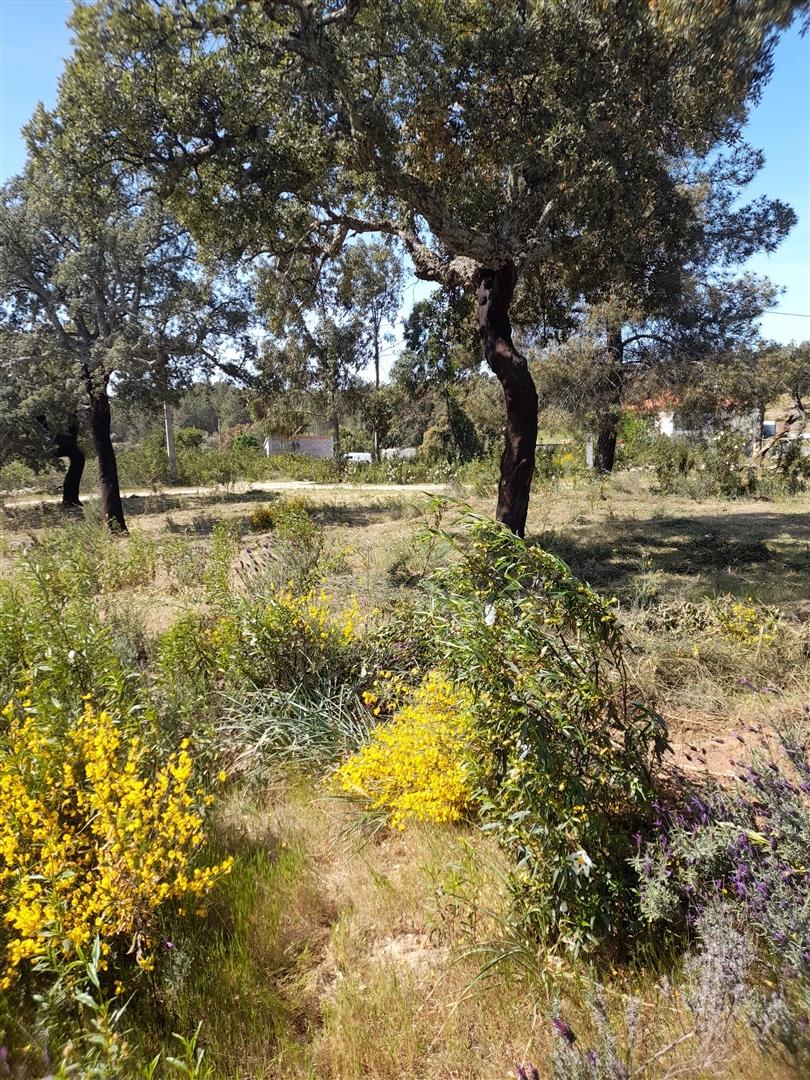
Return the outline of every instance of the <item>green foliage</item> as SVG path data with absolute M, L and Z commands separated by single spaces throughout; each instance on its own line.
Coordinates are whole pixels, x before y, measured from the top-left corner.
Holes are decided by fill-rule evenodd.
M 760 963 L 767 974 L 767 1011 L 771 1013 L 769 1036 L 801 1056 L 806 1067 L 810 1053 L 805 1021 L 810 1001 L 810 871 L 806 865 L 810 839 L 810 743 L 806 712 L 799 723 L 780 721 L 776 726 L 776 740 L 763 744 L 734 762 L 736 785 L 705 784 L 698 789 L 682 777 L 680 785 L 657 805 L 655 828 L 633 860 L 641 881 L 640 904 L 644 917 L 660 929 L 676 932 L 707 909 L 721 904 L 735 924 L 744 928 L 758 942 Z
M 92 693 L 95 704 L 129 716 L 143 710 L 134 673 L 124 663 L 111 625 L 102 619 L 96 597 L 104 585 L 103 565 L 98 558 L 100 547 L 83 543 L 95 535 L 88 527 L 58 535 L 19 557 L 8 579 L 0 587 L 0 696 L 7 701 L 23 686 L 30 687 L 29 696 L 49 703 L 58 702 L 68 711 L 75 712 L 85 694 Z
M 260 450 L 260 445 L 255 436 L 243 432 L 236 437 L 231 445 L 238 451 L 255 450 Z
M 266 459 L 262 479 L 282 479 L 307 480 L 319 483 L 333 483 L 341 479 L 333 459 L 322 459 L 307 457 L 306 455 L 290 453 L 281 453 L 272 455 Z
M 481 456 L 482 446 L 472 423 L 454 396 L 448 392 L 445 396 L 446 413 L 444 417 L 436 421 L 425 433 L 421 448 L 422 454 L 429 460 L 443 460 L 452 462 L 465 463 Z
M 3 1065 L 21 1066 L 23 1076 L 46 1075 L 54 1080 L 165 1080 L 182 1077 L 192 1080 L 211 1080 L 213 1074 L 204 1058 L 204 1049 L 199 1044 L 200 1028 L 190 1037 L 173 1034 L 173 1053 L 160 1053 L 147 1062 L 131 1040 L 125 1026 L 129 1001 L 104 986 L 104 965 L 97 940 L 87 956 L 81 948 L 76 959 L 68 962 L 55 959 L 41 966 L 51 979 L 47 992 L 39 998 L 35 1039 L 31 1040 L 30 1029 L 13 1023 L 4 1045 Z M 18 1047 L 19 1034 L 25 1034 L 26 1044 Z M 0 1034 L 4 1024 L 0 1016 Z
M 661 493 L 687 495 L 697 498 L 715 496 L 738 497 L 751 494 L 756 488 L 756 473 L 752 468 L 743 464 L 744 437 L 735 432 L 723 432 L 710 442 L 705 443 L 684 437 L 672 438 L 660 436 L 653 445 L 653 459 Z
M 299 768 L 322 769 L 357 749 L 367 738 L 372 725 L 369 712 L 351 685 L 323 677 L 319 680 L 309 679 L 289 691 L 268 687 L 260 691 L 248 691 L 228 696 L 218 728 L 218 735 L 223 751 L 230 760 L 230 771 L 252 783 L 262 779 L 266 772 L 284 764 Z
M 804 453 L 804 445 L 801 439 L 783 441 L 776 449 L 775 477 L 778 487 L 783 489 L 788 495 L 794 495 L 804 491 L 810 481 L 810 455 Z M 766 488 L 767 478 L 760 477 L 760 487 Z
M 654 434 L 649 419 L 631 411 L 625 411 L 622 415 L 618 426 L 617 437 L 616 467 L 621 468 L 641 463 L 646 460 L 654 439 Z
M 334 254 L 347 234 L 380 231 L 403 237 L 423 276 L 443 270 L 434 249 L 487 265 L 518 251 L 550 260 L 569 257 L 571 235 L 608 233 L 608 251 L 628 236 L 607 229 L 620 208 L 649 207 L 648 217 L 677 231 L 689 206 L 678 177 L 662 165 L 661 146 L 673 162 L 708 153 L 738 135 L 747 107 L 768 75 L 776 31 L 790 23 L 795 6 L 778 0 L 746 13 L 711 5 L 665 6 L 637 4 L 625 9 L 546 5 L 526 13 L 520 5 L 493 7 L 471 0 L 449 13 L 430 4 L 379 3 L 369 12 L 319 2 L 310 9 L 285 8 L 269 21 L 249 6 L 232 11 L 224 34 L 219 10 L 195 0 L 186 19 L 176 21 L 161 4 L 82 6 L 73 17 L 78 47 L 66 70 L 59 102 L 63 153 L 99 157 L 113 151 L 171 180 L 173 204 L 200 241 L 215 249 L 289 252 L 289 238 L 305 221 L 319 223 L 308 241 L 316 252 Z M 518 71 L 527 83 L 529 96 L 501 101 L 500 89 Z M 519 208 L 494 234 L 492 222 L 504 211 L 507 183 Z M 255 177 L 263 169 L 281 196 L 270 203 Z M 433 244 L 407 226 L 407 214 L 420 215 Z M 37 151 L 47 124 L 41 115 L 30 132 Z M 314 62 L 322 75 L 316 82 L 307 78 Z M 175 148 L 170 158 L 162 151 L 167 137 Z M 591 124 L 597 108 L 603 124 Z
M 20 461 L 12 460 L 0 466 L 0 491 L 10 492 L 15 490 L 33 486 L 36 481 L 36 474 L 29 466 Z
M 350 679 L 358 674 L 362 661 L 354 639 L 357 616 L 356 607 L 351 605 L 335 616 L 330 611 L 330 596 L 321 590 L 311 589 L 301 592 L 288 588 L 273 587 L 259 600 L 235 600 L 209 631 L 215 650 L 216 674 L 229 685 L 236 687 L 274 687 L 281 690 L 290 690 L 302 684 L 320 680 L 326 671 L 335 679 Z
M 186 611 L 165 631 L 158 636 L 151 649 L 156 687 L 164 702 L 164 711 L 181 720 L 192 722 L 199 730 L 211 704 L 217 669 L 217 652 L 211 633 L 212 619 L 195 611 Z
M 251 527 L 258 531 L 272 530 L 282 539 L 303 544 L 313 544 L 317 538 L 322 539 L 322 530 L 318 529 L 311 516 L 308 501 L 301 496 L 281 496 L 271 503 L 259 506 L 251 514 L 250 521 Z
M 683 495 L 698 499 L 712 497 L 739 498 L 761 494 L 767 497 L 791 496 L 803 491 L 810 473 L 810 462 L 803 454 L 799 440 L 790 441 L 778 450 L 773 467 L 752 464 L 745 458 L 749 440 L 740 433 L 726 430 L 705 441 L 684 437 L 670 438 L 660 435 L 652 444 L 651 453 L 661 493 Z
M 631 836 L 646 819 L 654 790 L 653 773 L 667 744 L 663 722 L 646 706 L 632 696 L 622 658 L 623 642 L 615 605 L 572 576 L 566 565 L 540 548 L 526 544 L 498 524 L 473 523 L 468 543 L 460 545 L 458 562 L 438 575 L 436 600 L 429 616 L 439 654 L 458 684 L 473 691 L 479 742 L 475 766 L 484 827 L 494 834 L 513 862 L 510 883 L 518 905 L 518 918 L 527 932 L 562 942 L 575 951 L 594 944 L 607 934 L 624 934 L 635 918 L 627 859 L 632 851 Z

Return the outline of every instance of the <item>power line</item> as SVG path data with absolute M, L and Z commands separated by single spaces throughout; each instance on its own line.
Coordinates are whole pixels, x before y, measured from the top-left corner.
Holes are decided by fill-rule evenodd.
M 802 313 L 796 313 L 779 310 L 765 310 L 762 315 L 784 315 L 792 317 L 810 318 L 810 314 Z

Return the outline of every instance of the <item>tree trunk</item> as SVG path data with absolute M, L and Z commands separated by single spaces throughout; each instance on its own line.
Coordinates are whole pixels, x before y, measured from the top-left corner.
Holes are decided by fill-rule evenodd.
M 112 529 L 123 532 L 127 531 L 122 505 L 115 453 L 111 438 L 111 421 L 109 397 L 105 389 L 93 395 L 90 408 L 90 424 L 98 462 L 99 490 L 103 517 Z
M 177 482 L 177 464 L 174 434 L 174 425 L 173 410 L 171 404 L 165 400 L 164 405 L 164 417 L 165 435 L 170 481 Z
M 594 468 L 597 473 L 604 475 L 610 474 L 614 468 L 616 448 L 618 420 L 613 414 L 605 414 L 597 438 L 594 459 Z
M 752 458 L 761 454 L 764 438 L 765 404 L 761 401 L 756 407 L 754 424 Z
M 506 411 L 505 439 L 501 462 L 496 518 L 520 537 L 524 536 L 532 481 L 535 465 L 538 424 L 538 396 L 526 359 L 514 347 L 508 314 L 517 278 L 514 263 L 508 262 L 496 270 L 481 268 L 476 275 L 477 318 L 486 361 L 501 383 Z
M 375 326 L 373 343 L 374 347 L 375 390 L 379 393 L 380 385 L 380 361 L 379 338 L 379 327 Z M 375 416 L 372 430 L 373 458 L 375 462 L 381 462 L 379 427 Z
M 343 464 L 340 437 L 340 429 L 339 416 L 336 402 L 333 402 L 331 412 L 331 418 L 333 437 L 333 453 L 335 461 L 339 471 L 342 471 Z
M 624 344 L 622 339 L 621 326 L 609 325 L 607 333 L 606 388 L 603 411 L 598 431 L 594 460 L 594 467 L 597 473 L 604 475 L 610 474 L 614 468 L 620 410 L 624 388 L 623 353 Z
M 69 465 L 63 482 L 62 509 L 71 510 L 81 507 L 80 494 L 80 484 L 85 464 L 85 456 L 78 444 L 78 424 L 73 423 L 63 432 L 57 433 L 54 439 L 54 453 L 56 457 L 68 459 Z

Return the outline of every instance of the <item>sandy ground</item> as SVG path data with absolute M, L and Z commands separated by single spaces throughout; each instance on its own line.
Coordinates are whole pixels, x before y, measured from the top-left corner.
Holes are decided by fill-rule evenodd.
M 156 496 L 179 497 L 199 497 L 220 495 L 226 492 L 238 495 L 253 491 L 276 492 L 298 491 L 303 492 L 360 492 L 393 493 L 422 492 L 435 495 L 446 491 L 446 485 L 433 483 L 413 485 L 379 484 L 360 484 L 342 483 L 324 484 L 308 481 L 274 481 L 239 482 L 226 489 L 222 487 L 162 487 L 158 489 L 143 488 L 122 490 L 122 499 L 147 498 Z M 2 504 L 3 509 L 33 508 L 42 505 L 54 505 L 62 502 L 59 496 L 22 494 L 9 496 Z M 98 499 L 98 493 L 90 492 L 82 495 L 82 502 L 91 502 Z

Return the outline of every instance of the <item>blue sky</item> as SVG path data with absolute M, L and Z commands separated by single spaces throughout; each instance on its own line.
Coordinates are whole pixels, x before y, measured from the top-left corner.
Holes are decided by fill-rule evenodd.
M 775 254 L 751 258 L 749 269 L 768 276 L 785 289 L 776 312 L 766 314 L 762 329 L 766 337 L 781 341 L 810 339 L 810 38 L 793 31 L 783 37 L 777 49 L 774 74 L 750 120 L 747 132 L 748 142 L 765 150 L 766 165 L 749 189 L 751 195 L 764 194 L 783 199 L 794 207 L 800 222 Z M 19 132 L 39 100 L 53 105 L 62 60 L 70 51 L 69 34 L 64 22 L 71 9 L 70 0 L 0 0 L 0 180 L 20 170 L 25 152 Z M 406 291 L 406 307 L 426 291 L 421 283 L 412 283 Z

